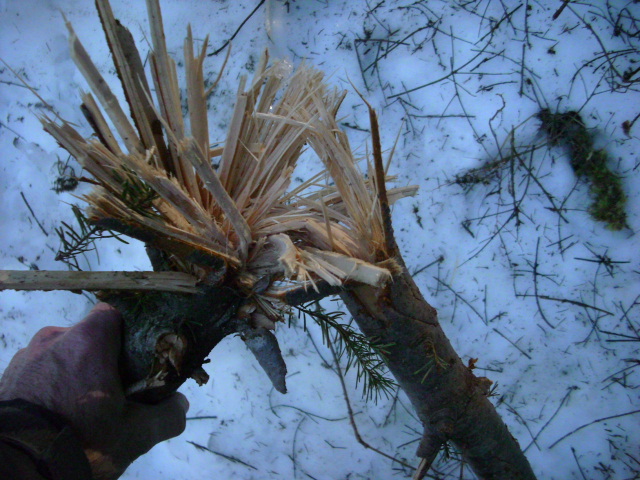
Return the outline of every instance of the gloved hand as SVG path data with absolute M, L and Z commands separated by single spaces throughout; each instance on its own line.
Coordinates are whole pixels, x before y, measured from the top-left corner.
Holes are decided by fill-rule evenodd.
M 62 416 L 69 424 L 82 444 L 96 480 L 110 480 L 118 478 L 134 460 L 160 442 L 178 435 L 184 431 L 189 403 L 183 394 L 177 393 L 157 405 L 145 405 L 126 400 L 118 371 L 118 361 L 121 345 L 121 317 L 118 311 L 109 305 L 103 303 L 97 305 L 84 320 L 71 328 L 45 327 L 36 334 L 27 347 L 16 353 L 0 380 L 0 400 L 22 399 L 44 407 Z

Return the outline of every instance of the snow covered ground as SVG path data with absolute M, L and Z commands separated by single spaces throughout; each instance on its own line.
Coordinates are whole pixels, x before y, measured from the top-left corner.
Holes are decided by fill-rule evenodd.
M 638 2 L 590 0 L 568 5 L 553 19 L 563 2 L 547 0 L 412 1 L 266 0 L 235 37 L 232 56 L 210 106 L 211 137 L 223 140 L 239 74 L 250 74 L 263 48 L 298 65 L 303 59 L 326 71 L 333 83 L 352 92 L 341 109 L 342 123 L 362 153 L 367 147 L 368 115 L 350 82 L 367 97 L 379 113 L 384 147 L 388 150 L 401 132 L 391 169 L 400 184 L 419 184 L 419 195 L 394 206 L 394 226 L 404 257 L 425 297 L 438 309 L 442 325 L 463 360 L 476 358 L 479 371 L 497 384 L 494 402 L 526 452 L 539 479 L 637 479 L 640 471 L 639 329 L 640 297 L 640 193 L 640 123 L 631 124 L 640 112 L 640 20 Z M 123 478 L 207 479 L 211 478 L 356 479 L 411 478 L 412 471 L 359 445 L 350 426 L 343 392 L 318 328 L 301 324 L 280 327 L 277 333 L 290 371 L 287 396 L 273 391 L 263 372 L 238 338 L 228 338 L 213 351 L 207 370 L 213 379 L 202 388 L 190 383 L 182 389 L 192 402 L 185 434 L 158 446 L 131 466 Z M 65 269 L 53 259 L 60 243 L 54 229 L 74 220 L 69 205 L 83 189 L 57 195 L 52 189 L 54 180 L 77 166 L 40 127 L 37 115 L 48 112 L 43 100 L 89 135 L 89 129 L 79 110 L 79 90 L 87 88 L 69 56 L 62 14 L 66 15 L 103 74 L 118 91 L 117 80 L 93 4 L 84 0 L 0 0 L 0 93 L 0 269 Z M 542 109 L 579 112 L 599 148 L 605 149 L 627 195 L 627 228 L 614 232 L 589 217 L 590 188 L 572 172 L 566 148 L 549 145 L 534 115 Z M 4 292 L 0 294 L 0 371 L 39 328 L 46 325 L 71 325 L 90 309 L 91 297 L 61 292 L 44 293 Z M 419 426 L 404 396 L 366 403 L 351 371 L 346 374 L 361 436 L 374 446 L 415 466 Z M 228 39 L 259 2 L 214 0 L 163 0 L 168 49 L 179 63 L 187 24 L 192 23 L 195 38 L 209 36 L 213 52 Z M 105 241 L 86 256 L 84 268 L 96 270 L 140 270 L 150 268 L 141 245 Z M 148 51 L 148 27 L 144 1 L 111 1 L 116 15 L 132 32 L 142 53 Z M 503 159 L 485 182 L 461 186 L 455 178 L 473 168 Z M 440 478 L 475 478 L 454 459 L 442 458 L 436 466 Z M 223 62 L 224 52 L 206 61 L 208 77 L 214 79 Z M 34 87 L 41 100 L 21 85 L 9 66 Z

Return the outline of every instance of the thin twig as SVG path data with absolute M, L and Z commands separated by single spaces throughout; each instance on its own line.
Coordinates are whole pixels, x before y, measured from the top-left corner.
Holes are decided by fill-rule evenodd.
M 271 406 L 272 411 L 277 408 L 290 408 L 298 411 L 308 416 L 313 420 L 316 418 L 327 421 L 332 422 L 344 421 L 347 417 L 330 418 L 315 414 L 307 411 L 296 406 L 283 404 L 278 404 L 280 405 L 275 405 Z
M 522 451 L 526 453 L 530 446 L 535 443 L 537 439 L 541 434 L 557 415 L 561 409 L 565 404 L 568 400 L 572 392 L 578 388 L 574 386 L 570 387 L 565 395 L 561 401 L 558 407 L 554 413 L 538 432 L 535 436 L 532 441 L 532 442 Z
M 530 360 L 533 358 L 528 354 L 514 342 L 507 337 L 505 335 L 495 328 L 492 329 L 512 345 L 521 353 L 525 356 Z
M 455 291 L 454 291 L 452 287 L 442 280 L 438 278 L 433 277 L 437 282 L 446 288 L 454 294 L 456 298 L 458 298 L 470 308 L 481 320 L 484 324 L 485 319 L 470 302 L 465 299 L 459 294 Z
M 292 445 L 292 454 L 290 457 L 292 461 L 293 467 L 293 476 L 294 480 L 297 478 L 297 473 L 296 450 L 296 446 L 297 436 L 304 422 L 308 417 L 305 416 L 301 418 L 296 427 L 294 434 Z
M 17 136 L 17 137 L 26 142 L 27 140 L 20 134 L 11 128 L 7 125 L 2 122 L 0 122 L 0 128 L 5 128 L 10 131 Z
M 41 230 L 45 235 L 45 236 L 49 236 L 47 232 L 37 218 L 33 210 L 27 200 L 23 192 L 21 190 L 20 194 L 24 202 L 32 216 L 35 221 Z
M 570 0 L 564 0 L 563 3 L 556 11 L 553 15 L 552 18 L 552 20 L 556 20 L 561 14 L 567 6 L 569 4 Z
M 635 414 L 640 413 L 640 409 L 624 413 L 601 418 L 588 423 L 581 426 L 564 435 L 549 446 L 549 449 L 553 448 L 556 445 L 570 436 L 583 429 L 591 425 L 605 421 L 626 416 Z
M 374 447 L 365 441 L 361 436 L 359 432 L 349 398 L 344 377 L 339 362 L 338 356 L 333 346 L 331 339 L 327 336 L 327 345 L 330 349 L 334 360 L 335 369 L 334 370 L 339 378 L 343 392 L 351 425 L 357 441 L 364 447 L 371 450 L 388 459 L 405 467 L 415 470 L 415 467 L 404 462 Z
M 577 457 L 575 448 L 572 446 L 571 448 L 572 454 L 580 472 L 583 479 L 583 480 L 587 480 L 587 478 L 579 462 Z
M 428 264 L 424 266 L 419 268 L 412 273 L 411 276 L 414 277 L 421 273 L 427 269 L 435 264 L 439 264 L 443 262 L 445 257 L 441 254 L 438 258 Z
M 213 454 L 221 457 L 234 463 L 240 464 L 254 470 L 259 470 L 254 466 L 249 464 L 235 457 L 218 452 L 204 446 L 191 441 L 187 441 L 187 443 L 191 444 L 199 450 L 206 451 Z
M 544 295 L 538 295 L 539 299 L 571 304 L 586 308 L 592 309 L 607 315 L 613 315 L 613 313 L 603 309 L 581 302 L 575 300 L 558 298 L 548 296 Z M 520 297 L 531 297 L 536 296 L 529 294 L 521 294 Z
M 438 79 L 418 86 L 390 96 L 387 98 L 390 99 L 416 91 L 441 82 L 447 79 L 451 76 L 456 74 L 461 71 L 466 67 L 471 64 L 476 60 L 484 53 L 486 49 L 491 43 L 493 39 L 493 35 L 491 35 L 485 46 L 480 49 L 471 59 L 459 67 L 452 69 L 450 73 Z
M 246 23 L 257 11 L 265 2 L 267 0 L 260 0 L 258 4 L 246 18 L 244 19 L 236 30 L 226 42 L 219 48 L 213 52 L 206 56 L 215 56 L 221 52 L 235 38 L 242 28 Z
M 534 287 L 534 291 L 536 302 L 537 307 L 540 314 L 542 318 L 548 326 L 554 329 L 556 328 L 546 317 L 540 303 L 540 297 L 538 291 L 538 278 L 539 274 L 538 269 L 539 264 L 538 259 L 540 238 L 537 239 L 535 259 L 532 267 L 533 273 Z
M 542 450 L 537 442 L 536 438 L 530 428 L 528 423 L 517 411 L 514 407 L 510 405 L 505 401 L 502 402 L 506 405 L 506 406 L 510 412 L 517 416 L 518 419 L 520 420 L 527 430 L 532 438 L 533 444 L 535 444 L 539 451 Z

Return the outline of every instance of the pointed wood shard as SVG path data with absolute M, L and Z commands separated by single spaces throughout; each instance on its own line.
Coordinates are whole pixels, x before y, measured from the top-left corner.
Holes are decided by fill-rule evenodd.
M 129 152 L 143 152 L 142 144 L 117 99 L 102 76 L 97 69 L 79 40 L 76 35 L 70 23 L 66 20 L 66 25 L 69 32 L 69 40 L 72 59 L 87 81 L 103 107 L 107 113 L 126 146 Z
M 275 336 L 268 330 L 262 327 L 252 329 L 248 329 L 241 334 L 244 341 L 248 348 L 254 355 L 268 376 L 276 390 L 283 394 L 287 392 L 286 385 L 286 376 L 287 370 L 279 345 Z

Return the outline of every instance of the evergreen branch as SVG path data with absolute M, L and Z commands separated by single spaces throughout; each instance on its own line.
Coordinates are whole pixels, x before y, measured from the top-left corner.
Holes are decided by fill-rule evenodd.
M 353 329 L 350 325 L 341 323 L 340 319 L 344 316 L 344 312 L 326 312 L 317 300 L 308 304 L 294 307 L 303 315 L 306 327 L 306 317 L 309 316 L 321 327 L 324 345 L 332 344 L 336 351 L 336 355 L 340 359 L 346 354 L 347 359 L 345 373 L 355 366 L 356 370 L 356 387 L 360 381 L 363 386 L 363 395 L 368 401 L 373 399 L 376 403 L 381 393 L 388 398 L 395 392 L 397 385 L 394 379 L 388 376 L 384 360 L 391 345 L 378 344 Z
M 115 179 L 119 182 L 122 187 L 122 191 L 119 197 L 122 202 L 133 211 L 147 217 L 153 217 L 158 215 L 153 206 L 153 201 L 157 199 L 159 195 L 152 187 L 139 179 L 135 173 L 123 165 L 124 176 L 118 172 L 114 174 Z
M 127 242 L 121 238 L 119 234 L 106 230 L 106 231 L 99 227 L 90 225 L 82 210 L 76 205 L 71 206 L 78 225 L 79 230 L 65 222 L 61 222 L 62 226 L 54 229 L 61 242 L 61 246 L 55 257 L 55 261 L 61 261 L 69 266 L 73 270 L 81 270 L 76 257 L 87 252 L 95 250 L 94 240 L 105 238 L 114 238 L 126 244 Z

